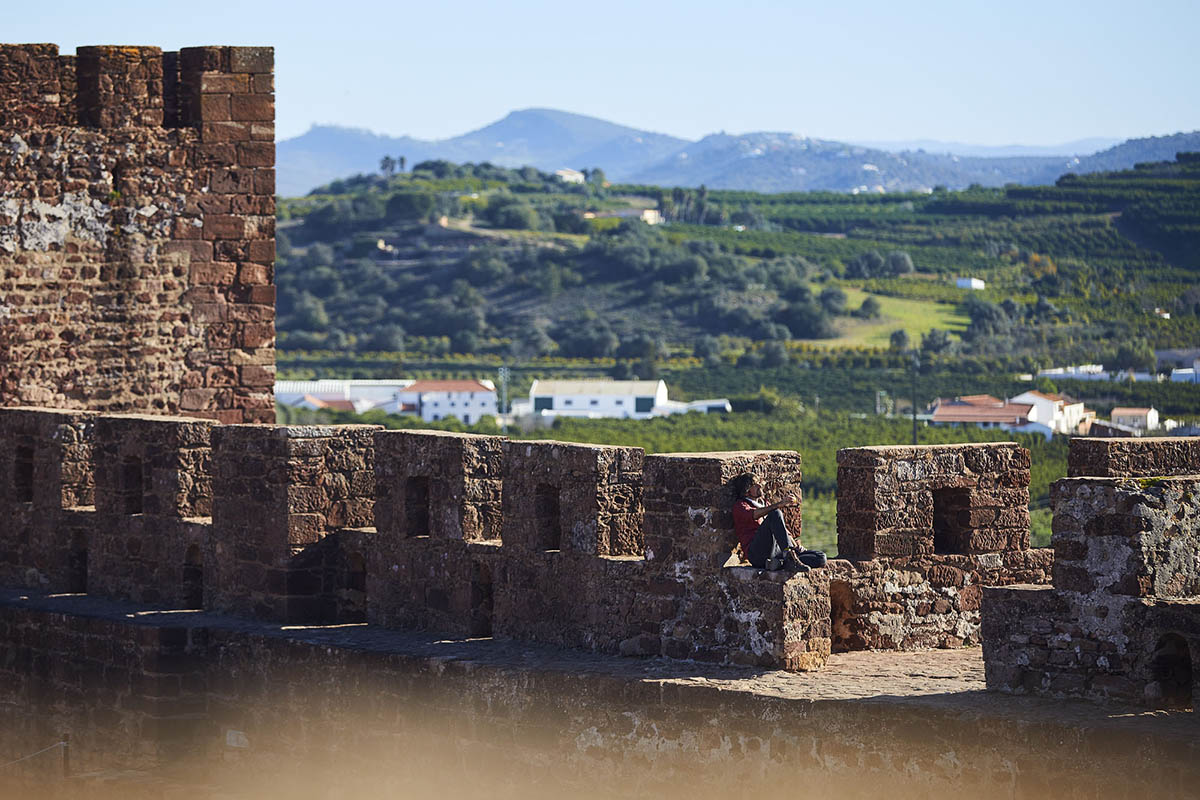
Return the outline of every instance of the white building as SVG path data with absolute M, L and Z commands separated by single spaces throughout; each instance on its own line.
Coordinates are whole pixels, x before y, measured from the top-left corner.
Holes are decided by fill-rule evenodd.
M 586 176 L 580 171 L 568 168 L 563 168 L 555 171 L 555 174 L 562 183 L 583 184 L 586 182 Z
M 427 422 L 454 417 L 466 424 L 476 424 L 483 416 L 496 416 L 498 412 L 496 388 L 491 380 L 417 380 L 395 394 L 393 398 L 379 407 L 387 413 L 398 414 L 414 414 Z
M 959 288 L 974 290 L 984 290 L 986 285 L 984 280 L 972 277 L 965 277 L 956 279 L 956 286 Z
M 1044 369 L 1037 372 L 1037 377 L 1064 378 L 1075 380 L 1111 380 L 1111 375 L 1099 364 L 1086 364 Z
M 1085 408 L 1083 403 L 1062 395 L 1045 393 L 1035 390 L 1031 390 L 1010 398 L 1009 403 L 1029 404 L 1033 407 L 1030 419 L 1047 426 L 1056 433 L 1063 434 L 1085 433 L 1091 422 L 1095 417 L 1095 412 Z
M 612 218 L 631 219 L 638 219 L 650 225 L 662 224 L 663 220 L 660 210 L 649 208 L 631 208 L 617 210 L 597 212 L 586 212 L 582 215 L 584 219 Z
M 1157 410 L 1153 408 L 1135 407 L 1113 407 L 1111 414 L 1111 420 L 1118 425 L 1126 426 L 1142 432 L 1155 430 L 1159 428 L 1159 416 Z
M 394 398 L 397 393 L 412 384 L 413 380 L 335 380 L 291 381 L 284 380 L 275 382 L 275 400 L 282 405 L 306 408 L 332 408 L 350 410 L 360 413 L 378 406 Z
M 685 402 L 669 400 L 665 381 L 567 380 L 535 380 L 531 386 L 528 401 L 513 402 L 513 416 L 535 415 L 592 418 L 628 418 L 643 419 L 693 411 L 704 413 L 730 411 L 730 405 L 727 399 L 714 399 Z
M 1171 371 L 1170 382 L 1196 383 L 1200 383 L 1200 359 L 1196 359 L 1191 368 L 1178 368 Z

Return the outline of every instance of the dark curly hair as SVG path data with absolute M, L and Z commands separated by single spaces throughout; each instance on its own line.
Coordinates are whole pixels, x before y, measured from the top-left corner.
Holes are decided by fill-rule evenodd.
M 750 473 L 742 473 L 731 480 L 729 485 L 732 496 L 736 499 L 744 496 L 756 479 L 754 475 Z

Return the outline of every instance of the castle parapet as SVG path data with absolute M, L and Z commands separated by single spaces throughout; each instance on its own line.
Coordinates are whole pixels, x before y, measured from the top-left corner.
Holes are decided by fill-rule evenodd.
M 86 591 L 89 526 L 59 525 L 64 510 L 91 504 L 95 493 L 91 466 L 94 412 L 16 407 L 0 409 L 0 511 L 6 517 L 0 538 L 0 578 L 8 585 L 63 591 Z
M 81 46 L 75 56 L 59 56 L 57 45 L 0 45 L 0 296 L 8 310 L 0 324 L 0 337 L 14 344 L 0 356 L 5 378 L 0 384 L 0 405 L 76 407 L 104 411 L 184 414 L 232 422 L 274 422 L 274 105 L 272 48 L 208 47 L 165 53 L 157 47 Z
M 1006 692 L 1111 699 L 1157 707 L 1192 707 L 1200 691 L 1200 513 L 1200 448 L 1195 440 L 1173 438 L 1129 440 L 1072 439 L 1069 461 L 1070 477 L 1055 482 L 1051 488 L 1054 559 L 1052 587 L 1019 586 L 984 589 L 983 640 L 988 688 Z
M 77 95 L 80 123 L 97 128 L 115 128 L 128 126 L 159 127 L 163 125 L 163 54 L 161 48 L 137 46 L 90 46 L 78 48 L 76 53 Z
M 1068 477 L 1141 477 L 1200 474 L 1200 437 L 1076 438 L 1070 440 L 1068 459 Z
M 216 427 L 213 432 L 213 564 L 215 569 L 210 607 L 230 613 L 280 621 L 317 621 L 329 617 L 328 603 L 337 592 L 328 585 L 328 558 L 338 556 L 317 545 L 340 528 L 372 527 L 375 489 L 373 436 L 380 426 L 278 426 L 232 425 Z
M 368 541 L 367 618 L 370 623 L 388 627 L 431 628 L 471 636 L 492 635 L 494 577 L 499 560 L 504 453 L 502 437 L 423 431 L 382 431 L 375 434 L 376 496 L 375 508 L 376 532 Z
M 642 473 L 644 452 L 641 448 L 574 444 L 551 441 L 509 441 L 504 444 L 503 542 L 506 547 L 531 551 L 557 551 L 610 556 L 642 556 Z
M 935 554 L 976 554 L 1029 549 L 1029 504 L 1030 451 L 1014 443 L 865 447 L 838 450 L 838 549 L 841 557 L 857 560 L 886 556 L 907 556 Z
M 647 456 L 645 467 L 645 507 L 644 534 L 648 559 L 676 573 L 713 573 L 726 565 L 737 545 L 733 526 L 732 505 L 735 498 L 730 494 L 729 482 L 740 473 L 752 473 L 763 488 L 764 496 L 773 500 L 786 492 L 800 496 L 802 475 L 800 454 L 791 451 L 736 451 L 732 452 L 662 454 Z M 783 511 L 790 532 L 797 536 L 801 534 L 801 505 Z

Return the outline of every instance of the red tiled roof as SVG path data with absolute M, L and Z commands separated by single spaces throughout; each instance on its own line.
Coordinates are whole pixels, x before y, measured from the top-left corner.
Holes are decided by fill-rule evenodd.
M 1004 401 L 991 395 L 983 394 L 972 395 L 957 397 L 952 401 L 941 401 L 939 398 L 939 402 L 954 403 L 963 403 L 971 405 L 1002 405 Z
M 351 411 L 356 411 L 356 410 L 351 400 L 335 399 L 327 400 L 309 395 L 305 395 L 304 400 L 317 408 L 324 408 L 336 410 Z
M 1036 390 L 1029 390 L 1027 393 L 1046 399 L 1057 402 L 1062 402 L 1065 404 L 1075 404 L 1077 401 L 1066 395 L 1057 393 L 1047 393 Z
M 1140 415 L 1143 416 L 1148 414 L 1151 410 L 1150 408 L 1134 407 L 1114 407 L 1111 412 L 1110 417 L 1119 415 L 1124 416 Z
M 1030 421 L 1028 417 L 1033 404 L 1009 403 L 1000 403 L 995 406 L 959 402 L 940 404 L 935 408 L 931 421 L 935 423 L 954 423 L 958 422 L 973 423 L 1024 424 Z
M 489 388 L 477 380 L 418 380 L 403 389 L 400 393 L 425 392 L 494 392 L 494 389 Z

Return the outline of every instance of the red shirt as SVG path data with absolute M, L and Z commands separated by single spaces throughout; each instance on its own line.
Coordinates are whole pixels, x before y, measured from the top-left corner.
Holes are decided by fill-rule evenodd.
M 732 511 L 735 532 L 743 548 L 743 552 L 748 554 L 750 545 L 762 521 L 754 517 L 754 511 L 761 507 L 748 498 L 742 497 L 734 503 Z

